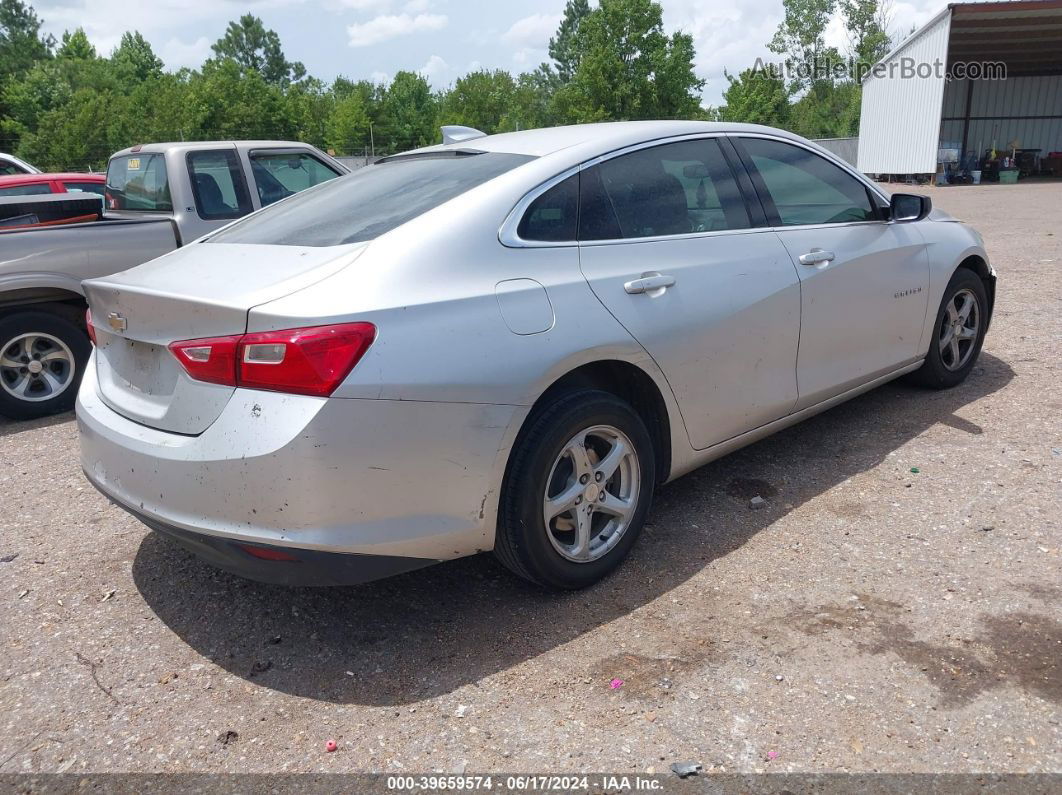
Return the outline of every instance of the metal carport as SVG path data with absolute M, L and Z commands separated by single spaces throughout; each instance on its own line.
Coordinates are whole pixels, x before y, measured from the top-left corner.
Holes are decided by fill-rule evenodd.
M 1003 148 L 1015 140 L 1024 149 L 1062 150 L 1062 0 L 1017 0 L 1005 2 L 951 4 L 876 64 L 864 78 L 857 167 L 870 174 L 924 174 L 936 172 L 939 149 L 943 143 L 956 146 L 962 155 L 973 152 L 980 156 L 987 147 Z M 992 73 L 999 65 L 1005 69 L 1005 80 Z

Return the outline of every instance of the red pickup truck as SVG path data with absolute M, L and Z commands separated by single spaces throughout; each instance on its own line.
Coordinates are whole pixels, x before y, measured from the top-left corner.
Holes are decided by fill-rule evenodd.
M 0 177 L 0 196 L 14 196 L 74 192 L 90 192 L 104 195 L 106 179 L 105 174 L 63 173 L 19 174 Z

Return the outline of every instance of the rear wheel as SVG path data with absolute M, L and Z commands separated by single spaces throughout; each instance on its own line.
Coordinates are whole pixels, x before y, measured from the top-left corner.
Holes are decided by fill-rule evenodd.
M 0 414 L 16 420 L 31 419 L 67 410 L 73 406 L 78 386 L 92 348 L 85 332 L 65 318 L 43 311 L 22 311 L 0 318 Z
M 976 363 L 982 346 L 987 326 L 987 296 L 983 282 L 976 274 L 966 268 L 959 268 L 952 277 L 946 289 L 938 311 L 929 350 L 923 366 L 909 376 L 909 380 L 927 387 L 941 389 L 952 387 L 962 382 Z
M 495 552 L 501 562 L 517 574 L 544 587 L 560 590 L 581 588 L 596 582 L 619 565 L 636 542 L 651 502 L 655 477 L 655 460 L 651 439 L 642 420 L 627 403 L 608 393 L 596 390 L 582 390 L 561 396 L 536 415 L 515 446 L 503 490 Z

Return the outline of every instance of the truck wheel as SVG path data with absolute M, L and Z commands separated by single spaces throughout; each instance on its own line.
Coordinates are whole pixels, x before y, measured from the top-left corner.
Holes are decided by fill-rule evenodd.
M 44 311 L 19 311 L 0 318 L 0 414 L 16 420 L 32 419 L 68 410 L 73 406 L 79 384 L 92 348 L 85 332 L 67 319 Z

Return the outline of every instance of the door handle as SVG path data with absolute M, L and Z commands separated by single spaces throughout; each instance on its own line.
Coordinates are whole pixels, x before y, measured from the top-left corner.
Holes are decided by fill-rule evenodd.
M 667 288 L 673 286 L 676 282 L 674 277 L 653 272 L 642 274 L 640 278 L 629 281 L 624 284 L 624 289 L 627 294 L 645 294 L 647 293 L 657 295 L 663 292 Z
M 799 256 L 799 262 L 804 265 L 812 266 L 832 262 L 835 258 L 835 253 L 817 248 Z

